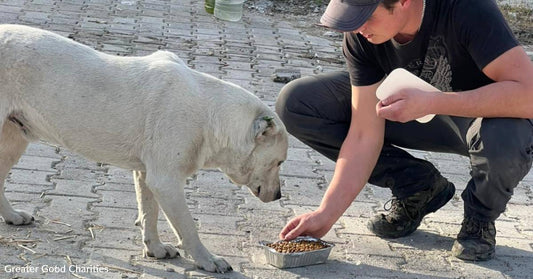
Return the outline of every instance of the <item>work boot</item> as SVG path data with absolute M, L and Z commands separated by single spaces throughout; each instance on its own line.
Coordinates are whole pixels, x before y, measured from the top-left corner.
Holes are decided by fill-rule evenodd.
M 378 214 L 369 222 L 367 227 L 376 235 L 383 238 L 396 238 L 406 236 L 410 234 L 416 230 L 420 224 L 423 217 L 430 213 L 434 212 L 443 206 L 453 197 L 455 190 L 455 186 L 444 178 L 430 189 L 422 191 L 403 199 L 398 199 L 394 197 L 391 201 L 391 206 L 388 215 L 382 214 Z
M 495 238 L 496 234 L 495 223 L 494 221 L 488 222 L 479 221 L 470 217 L 465 217 L 462 224 L 462 227 L 452 248 L 452 254 L 459 259 L 471 261 L 485 261 L 494 258 L 495 254 L 495 246 L 496 242 Z

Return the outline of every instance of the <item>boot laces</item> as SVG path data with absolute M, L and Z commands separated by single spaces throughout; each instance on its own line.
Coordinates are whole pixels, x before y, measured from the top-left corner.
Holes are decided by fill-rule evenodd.
M 475 236 L 484 238 L 487 237 L 491 236 L 493 233 L 491 230 L 489 222 L 484 222 L 476 220 L 472 218 L 465 218 L 463 227 L 467 235 Z
M 384 205 L 384 210 L 390 212 L 388 216 L 391 219 L 401 219 L 401 217 L 406 216 L 411 220 L 416 220 L 418 216 L 419 212 L 418 209 L 408 205 L 405 200 L 401 200 L 395 197 L 393 197 L 393 198 L 387 201 Z M 415 212 L 410 212 L 413 211 Z
M 469 234 L 471 234 L 480 235 L 483 229 L 482 230 L 482 226 L 479 225 L 479 223 L 472 219 L 469 218 L 465 220 L 465 231 Z

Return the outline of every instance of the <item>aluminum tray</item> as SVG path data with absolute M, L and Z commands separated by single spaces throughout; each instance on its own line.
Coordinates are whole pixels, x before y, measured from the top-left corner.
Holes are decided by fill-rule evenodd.
M 327 247 L 320 249 L 311 251 L 291 253 L 278 253 L 275 249 L 265 246 L 274 242 L 262 241 L 258 243 L 263 246 L 268 263 L 276 267 L 281 268 L 289 268 L 305 266 L 319 264 L 326 262 L 329 255 L 334 244 L 326 242 L 322 240 L 316 238 L 308 237 L 299 237 L 289 242 L 312 241 L 319 242 L 325 245 Z

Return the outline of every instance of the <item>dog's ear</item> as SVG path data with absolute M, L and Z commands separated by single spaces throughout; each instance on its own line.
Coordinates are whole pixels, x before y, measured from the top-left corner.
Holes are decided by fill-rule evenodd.
M 275 123 L 274 118 L 270 116 L 259 116 L 254 122 L 254 131 L 255 139 L 256 141 L 260 141 L 264 140 L 267 136 L 273 135 L 279 132 L 279 128 Z

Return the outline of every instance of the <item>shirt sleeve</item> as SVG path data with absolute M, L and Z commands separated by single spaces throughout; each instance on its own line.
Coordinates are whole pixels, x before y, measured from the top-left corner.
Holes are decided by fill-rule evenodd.
M 460 44 L 469 52 L 479 69 L 482 69 L 495 59 L 508 50 L 519 44 L 508 25 L 494 0 L 461 0 L 456 2 L 453 12 L 454 27 Z
M 343 53 L 345 57 L 348 71 L 350 75 L 350 81 L 353 86 L 365 86 L 374 84 L 380 81 L 385 75 L 383 70 L 375 58 L 375 52 L 361 40 L 367 40 L 362 38 L 357 34 L 346 32 L 344 36 L 342 47 Z

